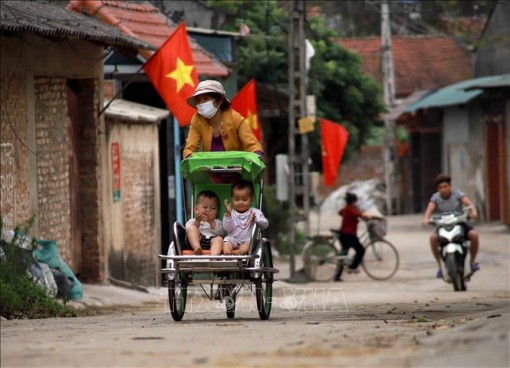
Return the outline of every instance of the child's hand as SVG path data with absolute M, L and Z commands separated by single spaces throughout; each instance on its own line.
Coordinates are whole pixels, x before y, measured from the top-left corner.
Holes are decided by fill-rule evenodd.
M 226 210 L 225 213 L 226 216 L 229 217 L 231 216 L 231 207 L 227 199 L 224 200 L 225 210 Z
M 255 222 L 255 214 L 254 212 L 250 210 L 250 214 L 249 221 L 251 223 Z
M 203 221 L 204 216 L 202 212 L 196 211 L 195 212 L 195 220 L 199 222 Z

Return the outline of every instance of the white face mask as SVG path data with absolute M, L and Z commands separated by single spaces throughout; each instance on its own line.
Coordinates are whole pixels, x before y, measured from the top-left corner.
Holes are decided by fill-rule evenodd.
M 213 103 L 215 101 L 213 100 L 209 101 L 196 105 L 199 114 L 208 119 L 212 118 L 216 113 L 219 107 L 215 107 Z

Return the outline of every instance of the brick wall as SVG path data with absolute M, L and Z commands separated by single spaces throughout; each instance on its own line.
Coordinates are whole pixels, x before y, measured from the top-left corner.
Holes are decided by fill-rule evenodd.
M 362 180 L 379 179 L 384 181 L 384 171 L 383 146 L 364 146 L 356 156 L 352 158 L 349 163 L 342 163 L 334 186 L 330 188 L 324 186 L 323 180 L 320 180 L 319 193 L 323 198 L 336 189 L 342 186 L 357 180 Z
M 65 262 L 72 265 L 72 252 L 70 248 L 70 197 L 69 164 L 70 150 L 69 127 L 70 122 L 67 113 L 66 80 L 62 78 L 34 78 L 34 89 L 37 151 L 37 180 L 39 223 L 39 238 L 56 240 L 59 252 Z
M 90 282 L 103 282 L 106 278 L 106 269 L 104 251 L 102 213 L 101 185 L 103 185 L 100 167 L 101 159 L 101 151 L 100 138 L 102 133 L 100 127 L 100 121 L 97 117 L 99 104 L 99 85 L 97 80 L 81 80 L 75 92 L 78 96 L 80 101 L 79 108 L 79 114 L 80 118 L 79 125 L 80 130 L 79 145 L 80 189 L 80 196 L 82 227 L 82 267 L 80 276 L 83 281 Z
M 156 284 L 154 271 L 158 266 L 155 261 L 154 254 L 160 250 L 154 248 L 157 242 L 155 229 L 158 225 L 155 220 L 155 188 L 152 152 L 143 152 L 129 151 L 123 152 L 122 163 L 122 185 L 123 217 L 125 236 L 124 253 L 126 257 L 125 264 L 126 281 L 144 285 L 152 285 Z
M 363 146 L 357 156 L 347 164 L 342 164 L 340 170 L 337 181 L 338 186 L 344 185 L 356 180 L 362 180 L 379 179 L 384 181 L 384 171 L 383 146 Z
M 26 75 L 21 72 L 9 72 L 3 69 L 0 74 L 1 93 L 0 146 L 0 211 L 5 228 L 13 229 L 16 225 L 24 223 L 31 216 L 29 186 L 29 160 L 30 150 L 34 151 L 36 147 L 29 147 L 27 126 Z

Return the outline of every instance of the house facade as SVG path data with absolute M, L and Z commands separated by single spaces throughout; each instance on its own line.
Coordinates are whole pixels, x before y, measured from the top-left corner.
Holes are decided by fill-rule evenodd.
M 109 190 L 108 154 L 109 149 L 105 136 L 105 119 L 101 112 L 103 105 L 103 60 L 106 47 L 118 47 L 136 52 L 140 49 L 154 49 L 146 43 L 123 34 L 94 20 L 50 4 L 38 2 L 4 1 L 0 5 L 2 21 L 0 25 L 1 87 L 1 213 L 4 226 L 11 228 L 26 221 L 30 216 L 35 215 L 35 224 L 30 235 L 37 238 L 56 240 L 61 257 L 84 282 L 105 282 L 108 277 L 108 246 L 111 242 L 111 228 L 107 224 L 112 211 L 107 199 L 111 194 Z M 36 22 L 43 16 L 46 22 Z
M 440 123 L 442 138 L 441 170 L 450 173 L 455 185 L 463 189 L 474 202 L 483 221 L 497 221 L 510 226 L 510 62 L 510 26 L 508 22 L 510 15 L 510 3 L 498 0 L 494 5 L 478 42 L 479 47 L 475 55 L 474 69 L 476 78 L 449 85 L 417 100 L 405 108 L 400 120 L 419 124 L 417 117 L 435 115 Z
M 436 36 L 392 36 L 392 49 L 394 69 L 396 106 L 389 112 L 388 117 L 406 130 L 408 138 L 405 142 L 396 142 L 401 147 L 396 164 L 398 176 L 395 204 L 398 213 L 414 213 L 423 211 L 434 189 L 434 178 L 442 169 L 442 116 L 437 113 L 402 114 L 403 109 L 409 104 L 434 90 L 473 77 L 471 57 L 468 51 L 451 38 Z M 338 40 L 339 45 L 359 55 L 361 59 L 364 72 L 382 84 L 382 54 L 380 37 L 368 37 L 364 38 L 343 38 Z M 380 166 L 385 165 L 381 154 Z M 374 172 L 374 177 L 380 173 Z

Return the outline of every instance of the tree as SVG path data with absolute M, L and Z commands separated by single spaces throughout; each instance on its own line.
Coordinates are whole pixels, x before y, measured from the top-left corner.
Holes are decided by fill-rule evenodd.
M 359 149 L 371 136 L 372 130 L 379 116 L 384 110 L 380 88 L 372 78 L 362 72 L 360 57 L 355 54 L 341 47 L 337 42 L 338 37 L 335 32 L 326 28 L 322 17 L 317 16 L 309 19 L 310 30 L 313 37 L 311 41 L 316 53 L 312 60 L 309 79 L 308 92 L 317 96 L 317 111 L 320 116 L 343 124 L 348 130 L 350 135 L 346 153 L 346 159 L 350 157 L 353 151 Z
M 317 115 L 344 124 L 349 131 L 350 137 L 345 158 L 348 158 L 353 151 L 358 149 L 370 136 L 370 131 L 382 110 L 381 92 L 376 83 L 362 72 L 360 60 L 356 55 L 339 46 L 335 41 L 338 36 L 333 30 L 327 29 L 321 17 L 309 17 L 307 24 L 308 37 L 316 50 L 308 77 L 308 93 L 316 95 L 317 105 Z M 236 2 L 220 0 L 208 1 L 208 5 L 222 9 L 230 14 L 223 28 L 227 30 L 237 30 L 242 21 L 250 28 L 250 35 L 239 42 L 237 50 L 238 68 L 239 74 L 249 79 L 254 78 L 259 82 L 286 88 L 288 84 L 288 56 L 287 43 L 289 16 L 290 12 L 288 8 L 292 3 L 283 1 L 248 1 Z M 319 170 L 321 163 L 321 153 L 319 133 L 317 129 L 310 137 L 310 149 L 315 168 Z M 269 139 L 282 139 L 281 134 Z

